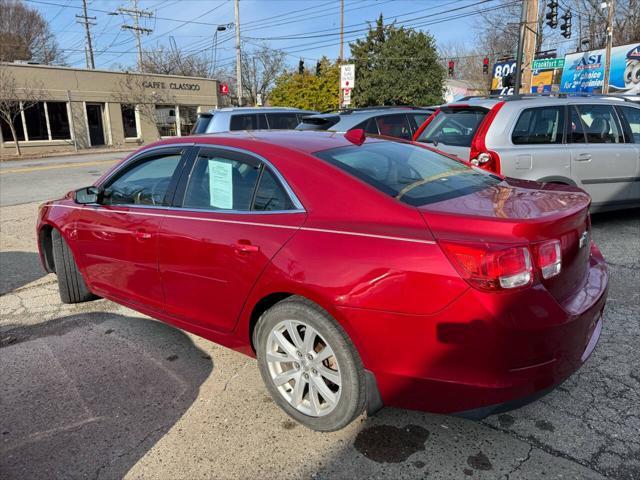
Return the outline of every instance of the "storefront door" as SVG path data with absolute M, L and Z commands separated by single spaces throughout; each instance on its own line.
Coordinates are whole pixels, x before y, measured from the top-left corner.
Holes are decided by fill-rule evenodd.
M 89 134 L 90 142 L 91 146 L 101 146 L 105 144 L 104 136 L 103 115 L 103 104 L 86 104 L 86 111 Z

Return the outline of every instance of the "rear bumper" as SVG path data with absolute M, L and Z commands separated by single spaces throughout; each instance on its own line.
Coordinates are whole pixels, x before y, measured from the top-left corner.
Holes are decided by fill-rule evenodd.
M 602 315 L 607 297 L 608 275 L 604 260 L 596 248 L 591 255 L 587 282 L 568 304 L 560 305 L 541 285 L 520 293 L 489 294 L 470 289 L 446 309 L 433 316 L 410 315 L 345 308 L 341 309 L 353 332 L 365 365 L 375 375 L 383 405 L 479 418 L 495 412 L 517 407 L 548 392 L 580 368 L 595 348 L 602 328 Z

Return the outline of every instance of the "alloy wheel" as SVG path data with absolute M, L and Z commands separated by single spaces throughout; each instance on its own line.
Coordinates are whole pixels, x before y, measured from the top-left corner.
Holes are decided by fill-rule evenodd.
M 278 391 L 291 406 L 305 415 L 320 417 L 328 414 L 336 408 L 340 399 L 342 379 L 338 362 L 331 345 L 310 325 L 297 320 L 284 320 L 277 324 L 269 334 L 266 346 L 266 359 L 271 379 Z

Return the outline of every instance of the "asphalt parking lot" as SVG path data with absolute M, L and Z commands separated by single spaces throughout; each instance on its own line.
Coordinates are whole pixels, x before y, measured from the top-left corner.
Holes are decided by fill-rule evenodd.
M 32 170 L 43 164 L 15 167 L 11 173 L 0 173 L 0 438 L 0 479 L 58 478 L 209 478 L 224 479 L 247 478 L 284 479 L 293 478 L 420 478 L 535 479 L 540 478 L 613 479 L 640 479 L 640 209 L 593 216 L 593 235 L 610 265 L 611 285 L 601 341 L 587 365 L 552 393 L 529 406 L 477 422 L 457 418 L 386 408 L 372 418 L 361 417 L 343 431 L 327 434 L 313 432 L 291 421 L 269 398 L 253 360 L 103 299 L 75 306 L 60 304 L 55 275 L 44 275 L 37 257 L 34 230 L 38 202 L 33 198 L 83 186 L 110 164 L 102 158 L 74 166 Z M 57 185 L 54 189 L 41 187 L 38 182 Z

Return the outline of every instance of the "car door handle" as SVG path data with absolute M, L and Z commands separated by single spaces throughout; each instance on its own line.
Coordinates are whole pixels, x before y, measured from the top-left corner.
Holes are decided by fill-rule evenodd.
M 147 240 L 152 238 L 152 234 L 143 230 L 137 230 L 134 235 L 137 240 Z
M 592 155 L 588 153 L 581 153 L 583 154 L 579 154 L 576 158 L 576 161 L 589 161 L 592 159 Z
M 259 250 L 259 246 L 250 244 L 250 243 L 239 242 L 235 244 L 235 250 L 239 253 L 251 253 L 258 252 Z

